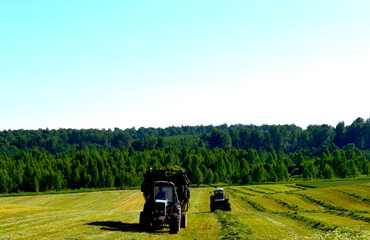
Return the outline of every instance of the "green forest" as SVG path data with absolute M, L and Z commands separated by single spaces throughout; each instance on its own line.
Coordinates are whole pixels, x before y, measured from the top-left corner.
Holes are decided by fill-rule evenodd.
M 55 191 L 66 189 L 124 187 L 134 187 L 140 185 L 146 172 L 150 167 L 154 169 L 175 165 L 184 168 L 194 185 L 201 182 L 235 184 L 287 181 L 291 179 L 342 178 L 356 177 L 362 174 L 370 174 L 370 119 L 357 118 L 351 125 L 347 126 L 341 121 L 335 127 L 328 125 L 311 125 L 304 129 L 294 125 L 266 125 L 258 126 L 252 125 L 188 126 L 160 128 L 100 129 L 73 129 L 5 130 L 0 133 L 0 193 Z

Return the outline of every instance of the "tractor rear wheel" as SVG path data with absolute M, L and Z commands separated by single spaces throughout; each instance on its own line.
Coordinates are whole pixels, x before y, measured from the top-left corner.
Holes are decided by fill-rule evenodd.
M 179 232 L 180 230 L 180 219 L 178 214 L 171 216 L 170 222 L 169 227 L 170 225 L 170 232 L 171 234 L 175 234 Z
M 211 202 L 210 207 L 211 212 L 213 212 L 217 209 L 215 207 Z

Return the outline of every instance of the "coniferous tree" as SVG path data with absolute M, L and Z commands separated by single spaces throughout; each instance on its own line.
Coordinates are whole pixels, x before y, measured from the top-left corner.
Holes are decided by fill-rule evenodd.
M 280 162 L 277 166 L 277 169 L 276 173 L 278 180 L 284 181 L 288 180 L 289 176 L 288 178 L 288 170 L 284 162 Z
M 34 192 L 39 192 L 39 181 L 37 177 L 35 175 L 33 184 L 34 186 Z
M 350 161 L 349 165 L 349 169 L 351 173 L 350 177 L 357 177 L 361 174 L 360 173 L 357 167 L 354 162 L 355 161 Z
M 265 169 L 264 169 L 262 164 L 254 164 L 253 167 L 252 171 L 253 181 L 256 182 L 261 182 L 266 181 L 266 175 L 267 175 L 265 171 Z
M 193 175 L 192 183 L 197 184 L 201 183 L 202 181 L 203 183 L 203 175 L 202 171 L 198 168 L 196 168 Z
M 323 171 L 323 177 L 326 179 L 330 179 L 334 177 L 334 171 L 332 167 L 328 164 L 325 164 Z
M 9 179 L 8 174 L 6 170 L 7 169 L 0 169 L 0 193 L 7 193 L 8 191 L 8 183 Z
M 205 182 L 210 183 L 214 183 L 214 175 L 212 170 L 208 168 L 207 170 Z
M 229 134 L 225 131 L 214 129 L 210 137 L 210 139 L 209 141 L 212 148 L 218 147 L 219 148 L 225 148 L 229 146 L 231 146 L 231 139 Z
M 337 171 L 336 172 L 339 177 L 344 178 L 349 177 L 351 176 L 351 172 L 350 168 L 348 168 L 347 164 L 345 162 L 341 162 L 341 163 L 337 169 Z
M 344 146 L 345 136 L 345 127 L 344 122 L 339 122 L 336 127 L 335 130 L 335 135 L 334 142 L 338 147 L 342 148 Z
M 247 162 L 245 158 L 244 157 L 241 161 L 240 172 L 241 179 L 241 183 L 246 184 L 246 183 L 250 183 L 252 181 L 251 174 L 250 166 L 248 162 Z
M 366 162 L 364 162 L 363 166 L 362 170 L 363 168 L 363 172 L 361 173 L 368 175 L 370 174 L 370 162 L 368 161 Z
M 51 178 L 52 182 L 51 181 L 52 188 L 53 190 L 60 191 L 62 188 L 62 184 L 61 173 L 59 172 L 53 172 L 52 175 L 52 180 Z

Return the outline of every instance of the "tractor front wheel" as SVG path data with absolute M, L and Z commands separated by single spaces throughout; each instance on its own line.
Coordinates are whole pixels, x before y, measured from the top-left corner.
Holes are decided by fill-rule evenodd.
M 139 221 L 140 227 L 142 231 L 150 231 L 152 226 L 150 225 L 152 225 L 148 215 L 143 212 L 140 212 L 140 217 Z

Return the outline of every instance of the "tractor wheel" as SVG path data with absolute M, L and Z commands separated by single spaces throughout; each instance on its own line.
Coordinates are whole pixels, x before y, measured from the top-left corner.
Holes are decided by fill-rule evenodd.
M 181 224 L 181 228 L 186 228 L 187 226 L 187 215 L 185 211 L 183 214 L 182 212 Z
M 150 231 L 151 229 L 151 223 L 149 217 L 143 212 L 141 212 L 140 215 L 139 224 L 140 222 L 140 227 L 142 231 Z
M 178 215 L 176 214 L 177 215 L 173 215 L 170 220 L 170 232 L 171 234 L 175 234 L 179 232 L 180 230 L 180 219 Z

